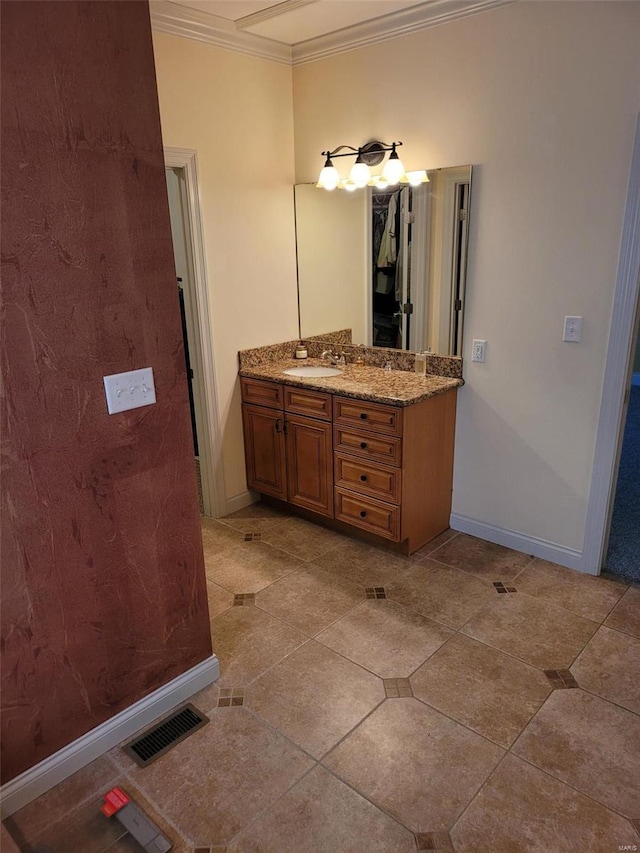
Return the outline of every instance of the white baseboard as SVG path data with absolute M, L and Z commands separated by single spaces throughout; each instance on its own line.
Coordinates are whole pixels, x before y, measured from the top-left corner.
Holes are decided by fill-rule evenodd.
M 552 562 L 579 571 L 585 571 L 583 567 L 583 552 L 571 549 L 540 539 L 491 525 L 456 513 L 451 513 L 450 524 L 452 529 Z
M 171 711 L 197 692 L 218 679 L 220 674 L 219 660 L 213 655 L 202 662 L 90 731 L 70 744 L 2 786 L 0 790 L 2 820 L 6 818 L 121 742 L 131 737 L 162 715 Z
M 226 515 L 244 508 L 258 501 L 260 497 L 258 494 L 249 490 L 244 491 L 226 500 Z
M 640 373 L 633 373 L 632 376 L 632 380 L 631 385 L 634 386 L 640 386 Z

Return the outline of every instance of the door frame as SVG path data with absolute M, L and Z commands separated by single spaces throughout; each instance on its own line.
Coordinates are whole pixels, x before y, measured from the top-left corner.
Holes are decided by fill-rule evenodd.
M 218 404 L 212 329 L 212 321 L 202 223 L 196 151 L 191 149 L 164 147 L 165 168 L 183 168 L 186 183 L 187 209 L 189 229 L 188 246 L 193 264 L 193 281 L 196 311 L 196 323 L 198 340 L 194 342 L 192 357 L 197 369 L 194 383 L 204 411 L 203 423 L 197 422 L 200 465 L 204 505 L 214 519 L 226 514 L 226 496 L 224 482 L 219 404 Z
M 640 116 L 638 116 L 625 211 L 612 315 L 595 449 L 582 555 L 582 571 L 595 575 L 600 573 L 606 547 L 609 517 L 617 476 L 616 461 L 619 457 L 619 446 L 622 439 L 624 403 L 634 330 L 634 325 L 640 292 Z

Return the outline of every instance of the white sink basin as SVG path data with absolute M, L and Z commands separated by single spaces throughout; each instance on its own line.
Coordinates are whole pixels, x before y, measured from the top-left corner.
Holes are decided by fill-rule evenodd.
M 334 367 L 316 366 L 302 366 L 293 368 L 286 369 L 282 372 L 287 375 L 301 377 L 312 377 L 317 378 L 341 375 L 342 371 Z

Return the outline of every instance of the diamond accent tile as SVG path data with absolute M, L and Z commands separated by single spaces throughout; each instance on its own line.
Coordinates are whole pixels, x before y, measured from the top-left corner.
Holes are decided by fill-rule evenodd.
M 243 706 L 245 692 L 244 688 L 221 688 L 219 694 L 219 696 L 216 707 L 238 707 Z
M 386 698 L 408 698 L 413 696 L 410 680 L 407 678 L 384 678 L 383 682 Z
M 255 604 L 255 593 L 244 593 L 242 594 L 235 594 L 233 604 L 234 606 L 253 605 Z
M 387 599 L 386 591 L 384 587 L 365 587 L 365 594 L 367 599 Z
M 512 586 L 506 586 L 501 582 L 493 582 L 492 586 L 493 585 L 497 593 L 513 593 L 517 592 L 516 587 Z
M 570 689 L 579 687 L 578 683 L 574 677 L 570 670 L 544 670 L 544 673 L 554 689 Z
M 416 848 L 419 853 L 426 853 L 426 851 L 433 851 L 433 853 L 454 853 L 454 850 L 449 833 L 445 831 L 435 831 L 437 832 L 415 833 Z

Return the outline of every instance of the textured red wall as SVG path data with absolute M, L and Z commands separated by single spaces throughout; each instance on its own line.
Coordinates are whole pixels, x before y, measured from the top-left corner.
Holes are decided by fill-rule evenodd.
M 2 688 L 3 781 L 18 774 L 212 654 L 184 364 L 174 272 L 149 17 L 146 1 L 2 2 L 2 369 L 5 382 L 3 403 Z M 145 366 L 153 366 L 158 404 L 114 416 L 107 415 L 102 376 Z

